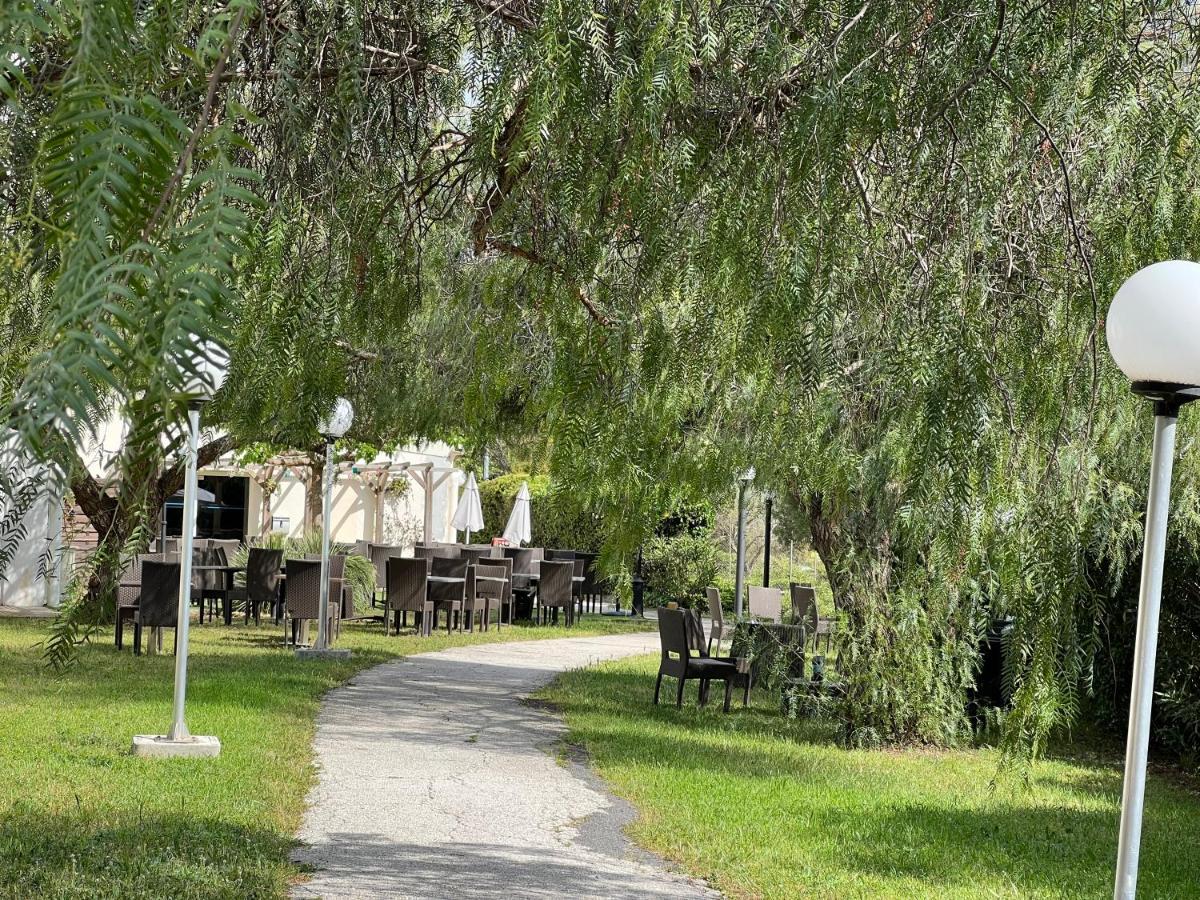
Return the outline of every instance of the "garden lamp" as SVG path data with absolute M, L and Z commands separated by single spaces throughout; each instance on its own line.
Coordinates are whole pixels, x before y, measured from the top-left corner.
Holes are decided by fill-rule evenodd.
M 1132 900 L 1136 894 L 1154 673 L 1177 416 L 1181 407 L 1200 397 L 1200 263 L 1174 260 L 1156 263 L 1134 273 L 1116 292 L 1105 326 L 1111 356 L 1132 384 L 1132 391 L 1154 403 L 1154 435 L 1149 486 L 1122 801 L 1114 898 Z
M 193 338 L 196 348 L 183 388 L 188 405 L 188 429 L 185 459 L 185 475 L 180 563 L 180 581 L 177 612 L 175 674 L 172 727 L 166 736 L 144 735 L 134 736 L 134 754 L 149 756 L 218 756 L 221 742 L 214 736 L 192 736 L 186 727 L 185 720 L 193 550 L 196 525 L 198 487 L 197 471 L 201 408 L 220 390 L 227 376 L 229 357 L 226 351 L 213 341 Z
M 734 609 L 735 619 L 742 617 L 743 607 L 744 572 L 745 562 L 746 496 L 748 490 L 756 475 L 755 469 L 751 466 L 738 476 L 737 538 Z
M 329 618 L 329 583 L 332 501 L 334 480 L 333 447 L 335 441 L 346 434 L 353 422 L 354 412 L 350 401 L 339 396 L 328 414 L 318 422 L 318 430 L 325 440 L 325 465 L 323 475 L 322 543 L 321 556 L 318 630 L 315 645 L 310 649 L 305 648 L 297 651 L 298 655 L 305 656 L 313 655 L 347 657 L 351 654 L 347 650 L 334 651 L 329 648 L 328 622 Z

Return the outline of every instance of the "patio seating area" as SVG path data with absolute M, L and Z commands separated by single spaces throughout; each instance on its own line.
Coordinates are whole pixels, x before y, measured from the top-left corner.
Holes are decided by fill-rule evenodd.
M 437 629 L 459 633 L 511 626 L 517 621 L 572 626 L 584 615 L 603 612 L 608 587 L 595 570 L 595 554 L 572 550 L 441 543 L 419 544 L 411 548 L 360 541 L 329 556 L 329 632 L 335 639 L 343 622 L 354 620 L 379 623 L 388 635 L 411 627 L 426 637 Z M 310 626 L 319 619 L 321 564 L 319 554 L 289 559 L 285 550 L 243 545 L 236 541 L 198 540 L 193 550 L 191 600 L 199 624 L 222 622 L 230 626 L 239 612 L 244 623 L 260 625 L 265 611 L 283 631 L 284 646 L 307 645 Z M 124 648 L 126 627 L 134 627 L 134 654 L 141 654 L 143 631 L 147 629 L 150 653 L 163 650 L 163 631 L 176 629 L 180 566 L 178 541 L 167 539 L 163 550 L 137 555 L 121 577 L 114 640 L 116 648 Z M 366 608 L 358 608 L 345 571 L 349 554 L 368 560 L 375 572 L 375 589 Z

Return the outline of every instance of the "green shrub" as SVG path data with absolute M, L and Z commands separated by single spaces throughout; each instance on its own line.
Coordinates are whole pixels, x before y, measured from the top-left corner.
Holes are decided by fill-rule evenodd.
M 548 476 L 511 473 L 480 482 L 481 503 L 487 538 L 501 535 L 511 513 L 516 496 L 523 482 L 528 482 L 530 495 L 531 539 L 529 546 L 594 551 L 600 547 L 600 530 L 597 518 L 579 509 L 568 495 L 556 491 Z
M 719 567 L 717 549 L 708 534 L 683 532 L 671 537 L 656 536 L 650 539 L 643 549 L 643 575 L 647 605 L 664 605 L 672 600 L 683 606 L 706 609 L 704 588 L 714 583 Z

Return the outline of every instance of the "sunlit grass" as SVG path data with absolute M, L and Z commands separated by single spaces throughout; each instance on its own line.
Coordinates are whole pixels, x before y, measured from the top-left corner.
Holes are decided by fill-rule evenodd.
M 766 695 L 756 697 L 750 710 L 721 715 L 719 701 L 704 711 L 696 708 L 695 686 L 689 686 L 683 711 L 650 705 L 657 661 L 641 658 L 610 663 L 565 675 L 544 694 L 565 711 L 572 741 L 585 745 L 597 770 L 641 812 L 631 836 L 734 896 L 774 898 L 917 897 L 989 898 L 994 897 L 1093 898 L 1111 896 L 1121 779 L 1120 761 L 1088 751 L 1035 764 L 1028 786 L 1014 778 L 989 787 L 998 770 L 993 751 L 932 752 L 852 751 L 837 747 L 828 728 L 784 719 Z M 1193 782 L 1152 776 L 1149 783 L 1139 896 L 1150 898 L 1200 898 L 1200 793 Z
M 355 652 L 349 661 L 301 661 L 282 647 L 282 628 L 193 627 L 187 722 L 192 733 L 218 735 L 224 747 L 218 760 L 143 760 L 128 753 L 133 734 L 162 732 L 170 725 L 173 656 L 135 656 L 112 648 L 111 632 L 101 634 L 66 675 L 57 679 L 43 667 L 37 646 L 47 633 L 46 621 L 0 620 L 0 897 L 235 898 L 282 896 L 296 872 L 287 859 L 313 776 L 311 742 L 320 696 L 359 670 L 394 657 L 474 643 L 625 632 L 639 625 L 592 615 L 572 629 L 519 627 L 472 635 L 384 637 L 380 625 L 347 625 L 338 644 Z

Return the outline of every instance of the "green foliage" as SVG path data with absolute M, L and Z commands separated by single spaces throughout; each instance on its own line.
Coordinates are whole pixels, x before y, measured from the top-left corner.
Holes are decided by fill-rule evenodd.
M 521 473 L 509 473 L 479 483 L 482 510 L 487 534 L 498 536 L 502 533 L 522 484 L 528 482 L 530 498 L 531 538 L 530 546 L 587 551 L 596 549 L 600 538 L 599 522 L 595 518 L 580 510 L 566 491 L 556 490 L 548 476 L 532 476 Z
M 355 609 L 361 613 L 370 609 L 376 588 L 377 573 L 373 564 L 366 557 L 355 554 L 353 547 L 335 542 L 330 545 L 330 555 L 341 554 L 346 555 L 344 578 L 351 585 Z M 312 533 L 293 538 L 278 532 L 269 532 L 264 536 L 261 546 L 270 549 L 281 549 L 285 551 L 285 558 L 301 558 L 321 554 L 322 536 L 318 530 Z M 248 556 L 248 547 L 242 545 L 235 555 L 233 564 L 245 566 Z
M 662 605 L 674 601 L 685 607 L 706 610 L 707 602 L 704 589 L 713 583 L 719 567 L 717 549 L 706 531 L 692 532 L 683 531 L 671 537 L 655 536 L 646 541 L 643 551 L 643 574 L 646 602 L 650 605 Z

